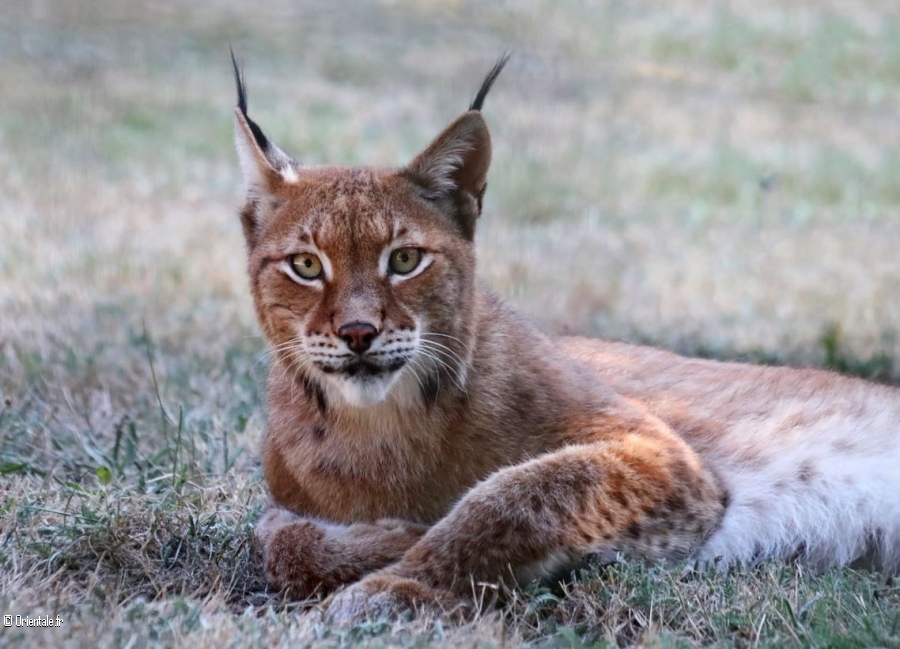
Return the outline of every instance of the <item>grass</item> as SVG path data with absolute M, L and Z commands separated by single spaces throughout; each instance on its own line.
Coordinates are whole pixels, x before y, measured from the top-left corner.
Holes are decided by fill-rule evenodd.
M 76 0 L 50 10 L 26 0 L 14 0 L 0 18 L 0 221 L 0 613 L 61 615 L 64 629 L 0 629 L 0 645 L 115 647 L 289 645 L 456 646 L 900 646 L 900 589 L 889 577 L 847 570 L 812 575 L 799 566 L 775 564 L 717 573 L 691 573 L 625 563 L 589 569 L 556 587 L 521 591 L 468 625 L 425 619 L 337 629 L 321 618 L 317 602 L 289 602 L 264 588 L 252 526 L 267 501 L 257 456 L 264 419 L 264 348 L 250 306 L 237 213 L 241 186 L 231 141 L 232 90 L 227 51 L 232 44 L 245 61 L 252 114 L 284 149 L 308 162 L 403 164 L 466 105 L 483 73 L 503 48 L 517 49 L 485 107 L 496 149 L 479 241 L 481 276 L 520 308 L 552 328 L 645 342 L 696 355 L 827 367 L 884 382 L 900 380 L 900 265 L 900 166 L 894 144 L 900 137 L 900 13 L 887 2 L 853 0 L 827 9 L 810 0 L 721 5 L 549 1 L 497 4 L 410 2 L 345 4 L 275 0 L 254 8 L 231 0 L 153 4 Z

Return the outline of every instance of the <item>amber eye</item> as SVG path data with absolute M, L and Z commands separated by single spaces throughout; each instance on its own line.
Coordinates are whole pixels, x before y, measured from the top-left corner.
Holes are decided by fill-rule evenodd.
M 421 260 L 421 250 L 414 248 L 399 248 L 391 253 L 389 260 L 389 264 L 390 270 L 394 273 L 402 275 L 412 272 L 419 264 Z
M 290 259 L 291 266 L 298 276 L 307 280 L 313 280 L 319 278 L 322 274 L 322 265 L 320 260 L 316 255 L 308 253 L 300 253 L 302 254 L 293 255 Z

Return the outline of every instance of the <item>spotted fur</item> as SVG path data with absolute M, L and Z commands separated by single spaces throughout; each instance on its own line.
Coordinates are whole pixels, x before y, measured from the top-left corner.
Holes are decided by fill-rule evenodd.
M 900 560 L 900 392 L 824 372 L 756 367 L 682 358 L 659 350 L 584 339 L 547 337 L 476 282 L 473 240 L 491 157 L 490 135 L 479 109 L 506 59 L 492 69 L 472 105 L 403 169 L 302 167 L 277 148 L 247 116 L 246 93 L 237 67 L 236 142 L 248 189 L 242 220 L 248 251 L 248 270 L 259 323 L 272 347 L 267 429 L 263 449 L 265 475 L 275 504 L 258 525 L 269 581 L 299 598 L 353 584 L 335 597 L 331 611 L 347 617 L 424 602 L 452 607 L 468 601 L 473 583 L 531 581 L 574 566 L 588 555 L 728 563 L 790 556 L 822 567 L 862 561 L 895 570 Z M 322 272 L 312 279 L 298 276 L 291 262 L 299 254 L 315 255 Z M 403 275 L 389 265 L 396 250 L 415 250 L 419 264 Z

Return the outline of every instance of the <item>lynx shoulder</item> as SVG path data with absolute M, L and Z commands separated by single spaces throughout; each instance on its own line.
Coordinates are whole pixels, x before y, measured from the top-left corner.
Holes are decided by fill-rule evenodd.
M 472 104 L 405 166 L 397 169 L 312 166 L 286 155 L 248 115 L 246 90 L 236 62 L 235 140 L 248 198 L 241 214 L 252 294 L 259 322 L 274 354 L 268 385 L 269 416 L 263 451 L 264 470 L 274 504 L 258 525 L 271 585 L 301 596 L 345 587 L 330 604 L 335 613 L 354 617 L 371 606 L 466 605 L 470 580 L 519 582 L 543 578 L 578 564 L 586 555 L 624 555 L 646 560 L 743 561 L 793 557 L 823 567 L 864 561 L 893 571 L 900 559 L 900 391 L 819 371 L 759 367 L 685 358 L 655 349 L 580 338 L 551 338 L 476 282 L 474 240 L 491 159 L 491 139 L 481 110 L 488 91 L 506 62 L 505 56 L 490 71 Z

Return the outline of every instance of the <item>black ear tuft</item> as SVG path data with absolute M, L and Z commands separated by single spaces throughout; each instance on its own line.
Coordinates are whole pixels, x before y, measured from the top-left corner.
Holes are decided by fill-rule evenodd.
M 247 105 L 246 94 L 244 86 L 243 74 L 238 64 L 233 48 L 229 47 L 233 69 L 237 93 L 237 105 L 241 112 L 246 117 L 247 115 Z
M 262 151 L 267 151 L 269 142 L 259 126 L 255 122 L 251 120 L 247 114 L 247 96 L 243 73 L 239 66 L 232 48 L 230 47 L 230 51 L 237 94 L 237 106 L 246 120 L 249 127 L 257 144 Z
M 481 111 L 483 103 L 494 82 L 505 66 L 511 56 L 511 52 L 505 51 L 501 56 L 487 75 L 483 81 L 481 86 L 476 96 L 470 105 L 468 110 Z

